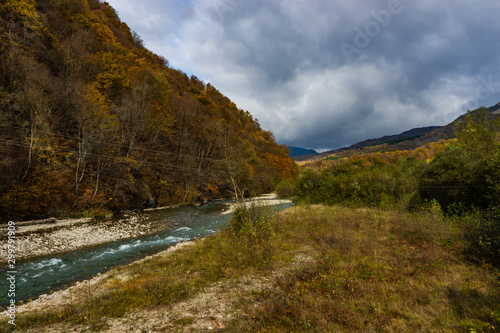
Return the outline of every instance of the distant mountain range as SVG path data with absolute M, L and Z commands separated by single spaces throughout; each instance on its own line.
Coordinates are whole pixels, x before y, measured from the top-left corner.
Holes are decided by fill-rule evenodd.
M 349 146 L 320 153 L 296 156 L 291 155 L 295 161 L 301 161 L 321 159 L 334 154 L 338 156 L 349 156 L 353 150 L 361 150 L 371 146 L 373 151 L 384 151 L 407 150 L 414 149 L 431 142 L 435 142 L 444 139 L 450 139 L 454 137 L 457 123 L 463 119 L 464 115 L 462 115 L 449 124 L 444 126 L 432 126 L 412 129 L 396 135 L 391 135 L 378 138 L 365 140 Z M 500 102 L 495 105 L 488 108 L 492 114 L 500 115 Z M 376 146 L 380 146 L 378 150 Z
M 305 155 L 309 155 L 318 154 L 315 150 L 311 149 L 307 149 L 298 147 L 291 146 L 287 146 L 287 147 L 290 151 L 290 157 L 294 158 L 295 157 L 299 157 Z

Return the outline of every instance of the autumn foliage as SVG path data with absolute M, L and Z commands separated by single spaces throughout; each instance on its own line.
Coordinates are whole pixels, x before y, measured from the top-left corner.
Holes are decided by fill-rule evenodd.
M 303 201 L 314 203 L 341 204 L 356 206 L 370 206 L 380 208 L 395 208 L 417 212 L 436 210 L 454 219 L 456 224 L 460 226 L 467 241 L 467 256 L 477 262 L 488 262 L 495 265 L 500 265 L 500 208 L 498 199 L 500 194 L 500 118 L 483 107 L 462 116 L 456 124 L 455 139 L 429 143 L 416 149 L 403 151 L 369 152 L 362 150 L 351 151 L 349 156 L 331 156 L 324 159 L 302 163 L 304 171 L 293 185 L 293 194 Z M 283 190 L 285 182 L 281 182 L 276 190 Z
M 231 178 L 235 179 L 246 194 L 270 191 L 281 179 L 294 179 L 297 170 L 285 147 L 277 145 L 271 133 L 264 131 L 250 113 L 240 109 L 211 85 L 169 67 L 168 61 L 144 48 L 141 39 L 122 22 L 109 4 L 96 0 L 62 0 L 57 2 L 46 0 L 6 0 L 0 6 L 0 219 L 30 218 L 84 212 L 98 215 L 111 211 L 199 201 L 217 197 L 231 196 Z

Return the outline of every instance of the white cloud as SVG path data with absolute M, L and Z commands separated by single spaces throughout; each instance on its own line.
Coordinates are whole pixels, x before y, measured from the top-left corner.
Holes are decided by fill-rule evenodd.
M 374 19 L 372 12 L 388 9 L 388 0 L 365 1 L 359 0 L 342 1 L 258 0 L 251 1 L 231 0 L 153 1 L 111 0 L 124 21 L 140 34 L 146 45 L 167 58 L 173 66 L 211 83 L 240 107 L 250 111 L 266 129 L 273 131 L 279 142 L 315 148 L 337 147 L 373 137 L 401 132 L 415 127 L 446 124 L 465 111 L 465 107 L 496 104 L 500 98 L 500 87 L 485 92 L 478 77 L 500 82 L 500 45 L 497 41 L 500 23 L 496 17 L 500 9 L 500 3 L 496 1 L 471 2 L 467 0 L 421 1 L 400 0 L 402 11 L 391 19 L 349 63 L 339 48 L 340 42 L 353 43 L 354 27 L 364 28 Z

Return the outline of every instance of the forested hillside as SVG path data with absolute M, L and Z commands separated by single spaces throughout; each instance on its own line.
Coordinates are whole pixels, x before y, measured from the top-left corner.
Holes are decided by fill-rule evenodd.
M 272 133 L 262 130 L 257 120 L 248 112 L 241 110 L 212 86 L 169 67 L 168 61 L 143 47 L 141 39 L 121 21 L 112 7 L 98 0 L 5 0 L 0 5 L 0 218 L 6 220 L 82 213 L 96 215 L 119 210 L 190 202 L 231 195 L 235 187 L 248 194 L 270 191 L 281 179 L 292 179 L 297 174 L 296 165 L 288 156 L 288 148 L 276 144 Z

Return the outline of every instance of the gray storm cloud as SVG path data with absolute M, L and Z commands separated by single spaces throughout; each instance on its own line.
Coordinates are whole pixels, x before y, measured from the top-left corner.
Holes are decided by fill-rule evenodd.
M 111 0 L 110 4 L 116 8 L 121 18 L 142 37 L 147 47 L 169 59 L 171 65 L 214 85 L 241 108 L 252 112 L 264 128 L 272 131 L 280 143 L 311 148 L 336 148 L 369 138 L 401 132 L 415 127 L 447 124 L 468 109 L 496 104 L 500 99 L 500 44 L 497 39 L 500 32 L 500 3 L 496 1 L 443 0 L 438 2 L 427 0 L 336 1 L 320 0 L 303 1 L 295 0 L 229 0 L 153 1 Z

